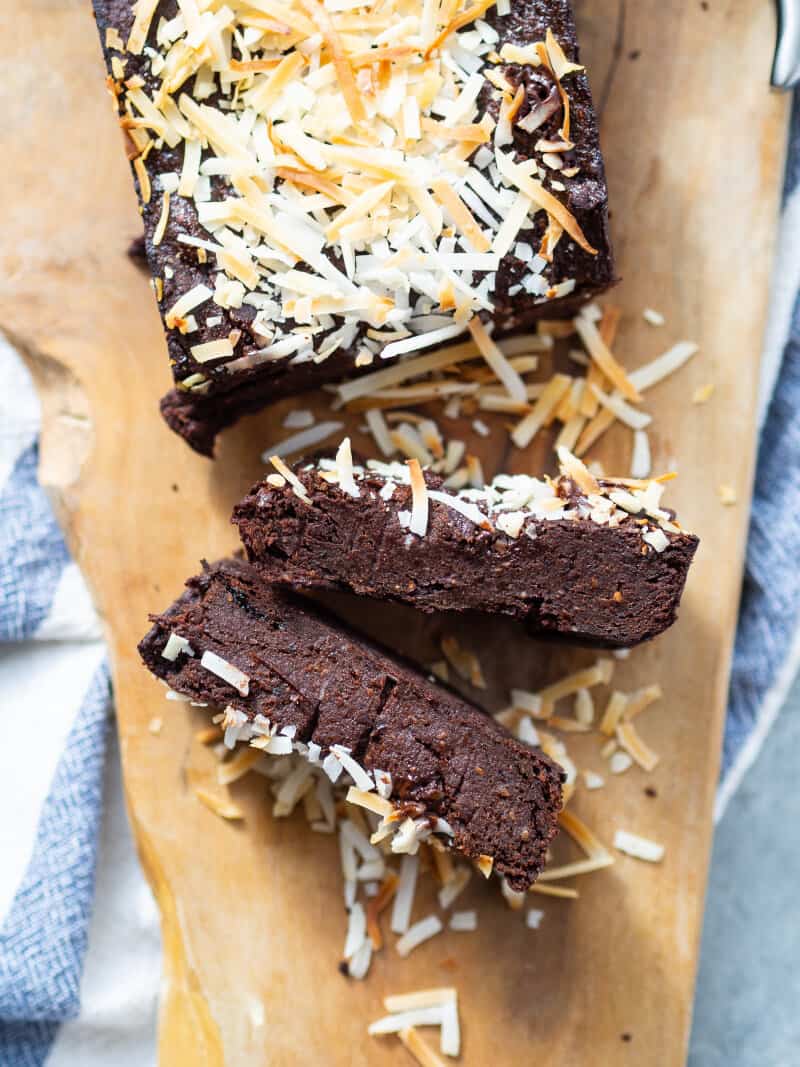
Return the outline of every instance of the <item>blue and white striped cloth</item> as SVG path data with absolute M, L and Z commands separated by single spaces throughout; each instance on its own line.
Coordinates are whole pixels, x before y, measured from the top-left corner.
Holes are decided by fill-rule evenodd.
M 111 691 L 100 626 L 78 567 L 71 561 L 45 493 L 37 484 L 39 409 L 31 380 L 16 354 L 0 340 L 0 752 L 0 940 L 0 1066 L 9 1067 L 106 1065 L 140 1067 L 154 1061 L 154 1008 L 160 968 L 156 911 L 138 868 L 124 815 L 117 759 L 110 760 L 104 788 L 104 766 L 110 739 Z M 102 904 L 92 918 L 99 841 L 103 839 L 99 876 L 105 883 Z M 104 791 L 112 802 L 101 839 Z M 136 1018 L 141 1030 L 133 1043 L 126 1039 Z M 120 967 L 120 948 L 127 958 Z
M 136 864 L 125 821 L 116 758 L 109 760 L 103 789 L 103 763 L 109 741 L 110 688 L 103 646 L 88 594 L 64 544 L 43 491 L 36 484 L 38 408 L 28 376 L 9 347 L 0 345 L 0 643 L 0 690 L 4 704 L 0 720 L 0 856 L 0 1066 L 9 1067 L 145 1067 L 154 1061 L 155 995 L 160 967 L 156 915 Z M 718 816 L 755 757 L 800 665 L 800 525 L 795 521 L 800 501 L 800 236 L 800 107 L 795 107 L 782 230 L 764 364 L 761 447 L 727 723 Z M 100 887 L 93 916 L 96 866 Z M 107 809 L 101 835 L 103 793 Z

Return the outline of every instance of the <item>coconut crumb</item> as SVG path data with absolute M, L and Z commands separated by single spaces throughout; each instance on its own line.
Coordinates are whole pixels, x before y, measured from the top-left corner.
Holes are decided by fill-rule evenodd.
M 692 396 L 692 405 L 703 405 L 709 402 L 715 391 L 715 386 L 712 382 L 698 387 L 694 392 Z
M 227 798 L 218 796 L 204 787 L 196 786 L 194 790 L 196 797 L 215 814 L 226 820 L 235 821 L 244 819 L 244 812 L 234 803 Z
M 440 933 L 443 929 L 443 924 L 437 915 L 431 914 L 409 927 L 407 931 L 398 940 L 395 946 L 399 955 L 405 958 L 418 946 Z
M 647 862 L 658 863 L 663 859 L 665 852 L 665 846 L 653 841 L 624 830 L 617 830 L 614 839 L 614 847 L 627 855 Z

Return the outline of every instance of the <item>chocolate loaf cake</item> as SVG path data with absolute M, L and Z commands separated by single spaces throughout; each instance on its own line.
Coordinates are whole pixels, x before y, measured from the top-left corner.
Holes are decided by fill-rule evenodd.
M 353 776 L 362 803 L 383 815 L 383 829 L 396 831 L 391 847 L 398 852 L 414 850 L 427 836 L 477 862 L 485 874 L 496 870 L 515 891 L 529 888 L 544 866 L 549 843 L 556 834 L 563 770 L 537 750 L 520 743 L 486 714 L 320 612 L 314 605 L 267 585 L 247 563 L 233 560 L 210 566 L 187 582 L 187 591 L 164 614 L 153 617 L 154 626 L 138 647 L 149 670 L 178 692 L 226 711 L 224 725 L 242 740 L 269 751 L 298 751 L 314 762 L 336 753 Z M 379 780 L 384 787 L 375 795 L 370 784 Z
M 698 539 L 680 528 L 672 512 L 661 508 L 661 483 L 595 478 L 579 460 L 562 450 L 562 472 L 556 480 L 502 475 L 486 488 L 448 492 L 437 475 L 422 473 L 414 460 L 407 465 L 369 462 L 366 469 L 352 465 L 347 441 L 334 460 L 298 469 L 289 481 L 286 468 L 258 484 L 235 509 L 233 516 L 249 558 L 269 580 L 302 588 L 343 588 L 365 596 L 406 602 L 423 611 L 474 611 L 518 617 L 537 635 L 598 647 L 630 647 L 656 636 L 673 623 Z
M 164 324 L 176 388 L 161 404 L 167 422 L 199 451 L 210 455 L 217 431 L 270 401 L 358 371 L 372 362 L 435 346 L 463 333 L 473 315 L 491 323 L 498 334 L 528 327 L 540 317 L 567 316 L 615 281 L 607 228 L 607 190 L 588 81 L 578 59 L 575 25 L 568 0 L 432 4 L 391 0 L 376 10 L 329 10 L 317 0 L 269 0 L 179 5 L 173 0 L 93 0 L 111 86 L 128 141 L 145 230 L 145 247 Z

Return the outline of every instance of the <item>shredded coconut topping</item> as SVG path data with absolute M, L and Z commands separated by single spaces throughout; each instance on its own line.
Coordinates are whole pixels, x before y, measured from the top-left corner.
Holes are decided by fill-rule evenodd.
M 359 486 L 375 499 L 390 502 L 397 487 L 411 485 L 411 510 L 399 510 L 397 519 L 413 533 L 424 536 L 429 526 L 430 502 L 444 505 L 475 525 L 488 530 L 496 529 L 512 539 L 529 534 L 528 521 L 583 520 L 613 527 L 633 524 L 640 530 L 645 550 L 661 553 L 670 546 L 669 536 L 683 532 L 673 514 L 660 506 L 665 483 L 659 480 L 596 478 L 582 462 L 564 448 L 559 448 L 560 476 L 556 479 L 517 475 L 498 475 L 491 484 L 445 492 L 428 487 L 418 460 L 414 458 L 403 464 L 369 460 L 366 467 L 348 466 L 345 473 L 346 483 L 342 486 L 339 448 L 336 463 L 323 459 L 318 465 L 302 468 L 305 475 L 315 474 L 327 483 L 337 483 L 351 495 L 358 495 Z M 374 489 L 375 481 L 384 483 L 379 490 Z
M 543 304 L 572 292 L 575 280 L 541 276 L 552 271 L 552 251 L 564 232 L 589 255 L 596 254 L 569 209 L 562 152 L 571 150 L 569 80 L 584 68 L 570 62 L 550 29 L 544 42 L 494 52 L 497 33 L 481 18 L 496 0 L 439 4 L 392 0 L 373 9 L 330 0 L 229 0 L 225 5 L 181 4 L 175 18 L 155 20 L 158 0 L 139 0 L 128 42 L 107 38 L 108 47 L 142 57 L 143 74 L 123 80 L 118 54 L 111 59 L 123 124 L 138 151 L 134 161 L 144 202 L 152 197 L 147 161 L 151 148 L 172 147 L 182 159 L 180 174 L 160 175 L 162 210 L 159 240 L 168 226 L 218 272 L 213 293 L 206 285 L 172 294 L 166 325 L 187 332 L 198 325 L 189 315 L 210 301 L 221 307 L 255 306 L 254 332 L 264 340 L 261 349 L 225 336 L 191 348 L 196 360 L 235 368 L 238 360 L 323 360 L 339 349 L 355 348 L 358 362 L 377 353 L 389 358 L 429 347 L 471 330 L 513 396 L 522 401 L 522 382 L 490 340 L 475 313 L 491 310 L 496 271 L 509 250 L 535 250 L 517 236 L 545 219 L 542 270 L 525 283 L 529 295 Z M 528 103 L 523 85 L 514 92 L 505 75 L 507 64 L 532 63 L 552 84 L 547 103 Z M 561 115 L 559 135 L 538 140 L 530 160 L 514 161 L 513 127 L 529 132 Z M 182 199 L 191 202 L 205 237 L 182 231 Z

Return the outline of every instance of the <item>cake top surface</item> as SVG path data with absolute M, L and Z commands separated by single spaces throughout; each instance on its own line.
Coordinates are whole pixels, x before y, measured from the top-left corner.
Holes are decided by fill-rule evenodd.
M 423 537 L 428 531 L 429 506 L 439 502 L 480 528 L 499 532 L 513 539 L 532 531 L 528 521 L 585 520 L 604 526 L 636 526 L 644 544 L 658 553 L 667 550 L 673 538 L 685 533 L 673 512 L 662 507 L 662 495 L 671 475 L 645 480 L 596 476 L 582 461 L 563 448 L 558 449 L 560 472 L 557 478 L 500 474 L 488 485 L 451 490 L 436 477 L 436 489 L 430 486 L 418 461 L 385 463 L 369 459 L 365 468 L 353 462 L 349 439 L 344 439 L 333 460 L 322 459 L 315 465 L 305 465 L 299 473 L 339 487 L 348 496 L 378 499 L 388 507 L 398 486 L 410 486 L 412 507 L 398 512 L 398 521 L 412 533 Z M 306 484 L 277 457 L 271 458 L 277 472 L 267 476 L 266 484 L 274 488 L 289 486 L 305 503 L 311 503 Z
M 560 241 L 591 258 L 595 253 L 572 210 L 596 204 L 596 172 L 589 182 L 589 154 L 597 150 L 583 68 L 567 57 L 575 52 L 560 4 L 553 5 L 561 39 L 536 16 L 512 13 L 509 1 L 325 0 L 137 0 L 129 27 L 107 27 L 105 42 L 126 130 L 138 151 L 134 162 L 143 201 L 160 211 L 151 242 L 156 248 L 168 235 L 216 268 L 206 279 L 179 291 L 162 278 L 166 327 L 183 333 L 193 360 L 234 371 L 274 359 L 322 360 L 339 349 L 353 349 L 357 366 L 439 344 L 472 328 L 479 346 L 488 344 L 476 316 L 492 317 L 497 272 L 515 256 L 524 297 L 543 303 L 571 294 L 575 278 L 553 278 L 553 255 Z M 262 345 L 241 354 L 240 331 L 205 331 L 229 320 L 218 311 L 246 305 L 253 309 L 252 331 Z M 148 155 L 156 150 L 158 173 L 148 171 Z M 189 202 L 200 226 L 185 224 Z

